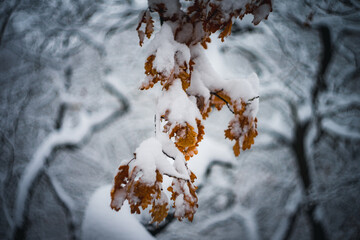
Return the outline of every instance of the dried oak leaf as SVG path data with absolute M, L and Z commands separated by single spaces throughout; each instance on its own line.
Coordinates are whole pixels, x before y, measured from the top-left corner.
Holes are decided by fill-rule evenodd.
M 151 36 L 154 31 L 154 24 L 153 24 L 154 22 L 151 16 L 149 11 L 146 11 L 146 17 L 145 21 L 146 21 L 145 33 L 148 39 L 150 39 Z
M 136 174 L 132 176 L 127 189 L 128 195 L 129 197 L 127 199 L 129 203 L 131 211 L 131 213 L 135 213 L 140 214 L 140 210 L 139 208 L 140 206 L 143 210 L 147 208 L 152 202 L 153 197 L 152 196 L 155 192 L 155 188 L 156 188 L 155 184 L 151 185 L 148 184 L 142 181 L 140 177 L 136 182 L 135 177 L 136 179 Z
M 205 134 L 204 127 L 199 119 L 196 119 L 197 124 L 198 132 L 194 132 L 194 127 L 187 123 L 184 124 L 186 125 L 177 124 L 172 130 L 169 135 L 169 138 L 175 137 L 175 146 L 183 153 L 186 160 L 188 160 L 193 156 L 197 154 L 198 152 L 197 148 L 199 143 L 203 138 L 204 134 Z M 171 123 L 167 123 L 164 127 L 166 133 L 169 128 L 170 125 L 171 127 Z
M 254 121 L 255 123 L 250 125 L 251 127 L 248 132 L 245 136 L 243 141 L 242 148 L 243 150 L 250 149 L 252 144 L 254 144 L 254 140 L 258 133 L 256 129 L 257 125 L 257 118 L 255 118 Z
M 240 153 L 240 145 L 242 146 L 242 150 L 250 149 L 252 144 L 254 144 L 254 139 L 258 134 L 256 129 L 257 127 L 257 119 L 252 119 L 244 115 L 245 110 L 247 105 L 242 100 L 240 109 L 237 103 L 232 103 L 234 110 L 235 116 L 230 122 L 228 127 L 225 131 L 225 138 L 232 140 L 237 140 L 233 148 L 235 154 L 237 157 Z M 240 139 L 243 141 L 240 143 Z
M 129 176 L 129 166 L 127 165 L 123 165 L 119 167 L 118 172 L 114 179 L 114 185 L 111 191 L 111 208 L 115 209 L 117 211 L 120 209 L 125 199 L 126 195 L 126 186 Z
M 148 39 L 151 37 L 151 36 L 154 30 L 154 22 L 151 16 L 149 11 L 148 10 L 143 12 L 137 27 L 136 29 L 138 33 L 139 39 L 139 45 L 142 46 L 142 43 L 143 45 L 145 34 Z M 142 30 L 140 30 L 141 27 L 144 22 L 145 24 L 145 32 Z
M 230 35 L 231 33 L 232 23 L 231 19 L 226 25 L 226 26 L 223 31 L 219 34 L 219 38 L 221 38 L 221 41 L 224 42 L 224 38 Z
M 236 142 L 234 146 L 233 145 L 233 149 L 235 156 L 239 156 L 240 152 L 240 149 L 239 140 L 236 140 Z
M 211 110 L 211 106 L 210 104 L 205 102 L 205 98 L 202 96 L 196 96 L 197 103 L 197 107 L 198 107 L 200 114 L 201 112 L 202 117 L 204 120 L 208 117 L 210 112 L 211 112 L 212 108 Z
M 225 104 L 227 103 L 231 105 L 232 101 L 232 100 L 224 91 L 220 90 L 215 90 L 217 91 L 214 91 L 210 99 L 210 103 L 212 107 L 213 106 L 218 110 L 220 111 Z
M 171 137 L 175 137 L 175 145 L 178 147 L 184 148 L 193 146 L 196 144 L 197 138 L 197 134 L 194 130 L 194 127 L 187 123 L 185 123 L 185 126 L 180 124 L 178 124 L 174 127 L 172 131 L 169 135 L 170 139 Z
M 169 211 L 168 204 L 168 199 L 165 193 L 162 192 L 162 187 L 161 183 L 163 182 L 163 177 L 161 173 L 157 170 L 156 171 L 155 194 L 154 195 L 152 203 L 152 209 L 148 212 L 151 213 L 152 220 L 152 223 L 157 222 L 159 223 L 165 219 L 168 214 L 168 209 Z
M 153 87 L 160 79 L 160 77 L 156 70 L 153 67 L 153 62 L 155 59 L 155 55 L 150 55 L 147 59 L 147 60 L 144 67 L 145 69 L 145 73 L 148 77 L 149 78 L 148 81 L 144 81 L 140 87 L 140 90 L 146 90 Z
M 188 67 L 186 63 L 183 64 L 185 65 L 178 67 L 178 74 L 175 74 L 174 79 L 178 78 L 180 79 L 182 83 L 182 87 L 184 91 L 190 86 L 191 80 L 191 73 L 188 73 Z
M 153 204 L 152 209 L 148 212 L 151 213 L 152 221 L 151 223 L 157 222 L 159 223 L 163 221 L 166 217 L 168 214 L 169 209 L 168 207 L 168 203 L 156 204 L 154 200 Z
M 192 184 L 196 178 L 195 174 L 192 172 L 190 172 L 190 181 L 186 181 L 181 179 L 174 179 L 171 186 L 167 190 L 172 193 L 171 199 L 173 200 L 173 208 L 175 208 L 175 216 L 180 222 L 184 218 L 188 218 L 189 221 L 192 221 L 195 213 L 198 207 L 198 199 L 196 193 L 197 187 Z M 177 198 L 183 198 L 180 202 L 183 206 L 177 206 Z
M 211 42 L 211 38 L 208 36 L 206 36 L 202 39 L 201 44 L 205 50 L 206 49 L 209 48 L 207 47 L 207 43 L 210 43 Z

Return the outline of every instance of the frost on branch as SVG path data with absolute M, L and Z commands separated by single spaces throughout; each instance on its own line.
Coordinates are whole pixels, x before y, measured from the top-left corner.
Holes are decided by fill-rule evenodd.
M 262 19 L 266 19 L 271 9 L 271 0 L 241 0 L 237 1 L 229 0 L 189 1 L 186 9 L 181 8 L 179 0 L 148 0 L 149 9 L 141 13 L 137 29 L 141 46 L 145 37 L 150 38 L 154 30 L 153 18 L 151 14 L 155 12 L 160 16 L 161 27 L 150 42 L 148 48 L 148 54 L 145 64 L 145 78 L 140 85 L 140 90 L 148 90 L 158 83 L 162 86 L 162 92 L 158 99 L 155 117 L 156 121 L 156 136 L 146 140 L 136 149 L 133 160 L 122 162 L 116 175 L 111 193 L 111 207 L 118 211 L 126 199 L 129 203 L 132 213 L 138 213 L 150 206 L 150 213 L 154 222 L 159 223 L 167 216 L 171 201 L 175 211 L 174 216 L 181 220 L 185 218 L 192 221 L 198 206 L 198 200 L 194 183 L 196 176 L 187 166 L 186 162 L 198 152 L 197 148 L 205 133 L 203 123 L 213 109 L 221 110 L 225 105 L 234 114 L 225 132 L 225 137 L 236 142 L 233 148 L 235 156 L 240 155 L 240 150 L 250 149 L 257 134 L 257 121 L 259 81 L 255 73 L 246 79 L 224 80 L 213 70 L 204 53 L 212 33 L 220 31 L 219 37 L 222 41 L 231 34 L 232 21 L 237 17 L 241 18 L 246 14 L 254 15 L 253 24 L 258 24 Z M 163 190 L 163 174 L 173 178 L 172 185 L 166 189 L 172 194 L 170 201 Z

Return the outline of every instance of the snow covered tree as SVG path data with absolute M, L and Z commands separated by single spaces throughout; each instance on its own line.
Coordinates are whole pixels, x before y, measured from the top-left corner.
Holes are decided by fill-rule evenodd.
M 169 212 L 164 221 L 151 223 L 151 213 L 141 210 L 140 216 L 131 213 L 130 205 L 125 201 L 119 213 L 109 208 L 111 185 L 120 159 L 131 159 L 135 150 L 148 138 L 154 136 L 154 113 L 158 112 L 156 102 L 165 91 L 173 91 L 174 84 L 165 84 L 170 88 L 162 90 L 161 79 L 150 89 L 139 92 L 144 74 L 144 64 L 149 56 L 155 55 L 150 71 L 155 68 L 158 51 L 154 52 L 154 37 L 170 24 L 172 34 L 175 20 L 158 20 L 158 12 L 149 9 L 143 21 L 144 9 L 148 9 L 147 0 L 106 1 L 74 0 L 6 0 L 0 4 L 0 192 L 0 239 L 116 239 L 120 237 L 138 239 L 250 239 L 358 239 L 360 228 L 359 175 L 360 113 L 359 109 L 360 5 L 356 0 L 339 1 L 325 0 L 273 1 L 272 10 L 268 20 L 254 26 L 252 14 L 245 15 L 243 19 L 232 17 L 231 35 L 224 38 L 224 43 L 218 36 L 227 25 L 211 35 L 211 44 L 205 40 L 208 49 L 197 48 L 203 57 L 207 57 L 221 82 L 233 82 L 233 76 L 245 77 L 255 72 L 260 78 L 258 125 L 255 144 L 235 159 L 231 142 L 223 137 L 229 121 L 234 118 L 232 105 L 223 105 L 223 111 L 213 111 L 205 120 L 199 115 L 206 134 L 196 148 L 199 153 L 184 163 L 196 176 L 195 182 L 198 207 L 193 221 L 178 222 L 171 204 L 171 192 L 166 190 L 174 178 L 163 174 L 162 183 L 155 186 L 155 195 L 162 186 L 169 199 Z M 169 133 L 162 133 L 167 122 L 159 116 L 157 120 L 155 141 L 160 136 L 168 140 Z M 191 82 L 197 78 L 195 72 L 204 74 L 196 63 L 183 72 L 191 75 Z M 189 86 L 184 93 L 197 107 L 203 100 L 191 95 Z M 182 1 L 181 9 L 185 12 L 195 1 Z M 145 23 L 151 18 L 154 22 L 151 40 L 145 38 L 153 25 Z M 144 40 L 139 48 L 137 27 L 140 20 L 142 24 L 138 29 Z M 220 92 L 208 94 L 223 104 Z M 192 59 L 195 47 L 184 44 L 190 51 Z M 184 155 L 175 145 L 175 132 L 172 148 Z M 168 158 L 171 168 L 175 160 Z M 155 77 L 151 74 L 146 77 L 150 81 Z
M 1 160 L 8 159 L 5 171 L 1 173 L 0 195 L 1 207 L 0 238 L 13 239 L 23 239 L 31 234 L 32 214 L 29 209 L 33 209 L 36 196 L 35 192 L 39 189 L 47 189 L 43 193 L 47 199 L 55 199 L 55 204 L 50 200 L 42 206 L 62 211 L 66 214 L 65 238 L 74 239 L 79 238 L 79 224 L 75 216 L 74 202 L 68 191 L 64 190 L 64 185 L 50 170 L 53 163 L 59 154 L 66 152 L 78 152 L 91 141 L 94 134 L 102 132 L 110 125 L 128 112 L 130 107 L 129 101 L 111 76 L 109 67 L 103 59 L 95 68 L 100 81 L 86 80 L 86 87 L 80 87 L 82 80 L 76 75 L 83 66 L 83 62 L 75 59 L 86 52 L 94 59 L 101 59 L 106 55 L 105 46 L 94 37 L 94 32 L 99 33 L 99 29 L 107 35 L 111 32 L 113 21 L 102 21 L 102 25 L 92 24 L 93 19 L 104 13 L 108 14 L 107 7 L 122 6 L 126 4 L 110 3 L 106 6 L 99 2 L 89 1 L 37 1 L 15 0 L 0 3 L 0 78 L 1 128 L 0 132 L 1 146 Z M 110 104 L 102 103 L 96 106 L 88 103 L 98 94 L 102 94 L 104 99 L 110 97 Z M 96 92 L 92 92 L 93 84 L 98 85 Z M 126 22 L 120 27 L 127 27 Z M 127 16 L 131 18 L 132 11 Z M 137 15 L 136 8 L 133 12 Z
M 124 201 L 128 200 L 132 213 L 140 213 L 140 206 L 143 210 L 152 205 L 150 212 L 154 222 L 160 222 L 167 216 L 169 208 L 169 199 L 163 191 L 163 174 L 173 178 L 172 185 L 166 189 L 172 193 L 171 199 L 175 210 L 174 216 L 180 220 L 184 218 L 192 221 L 198 205 L 198 200 L 194 183 L 196 176 L 187 166 L 187 161 L 198 152 L 197 148 L 205 133 L 202 121 L 206 119 L 213 108 L 220 110 L 225 104 L 234 115 L 225 131 L 225 137 L 236 142 L 232 150 L 237 157 L 240 153 L 240 149 L 245 150 L 251 147 L 257 134 L 257 121 L 259 81 L 255 73 L 246 79 L 238 79 L 230 81 L 222 80 L 211 67 L 203 52 L 211 41 L 210 35 L 220 30 L 219 38 L 223 41 L 225 37 L 230 35 L 233 20 L 237 18 L 243 18 L 246 13 L 254 15 L 253 24 L 257 24 L 269 14 L 272 8 L 271 1 L 246 0 L 240 1 L 226 0 L 222 1 L 189 1 L 182 4 L 177 0 L 168 1 L 150 0 L 148 4 L 148 9 L 140 14 L 140 21 L 137 28 L 141 47 L 145 37 L 150 38 L 154 30 L 153 11 L 159 15 L 161 27 L 148 47 L 148 55 L 145 65 L 146 78 L 141 84 L 140 90 L 146 90 L 152 88 L 157 82 L 162 86 L 161 95 L 158 99 L 155 117 L 155 136 L 142 142 L 135 152 L 133 159 L 122 162 L 116 175 L 111 193 L 112 200 L 111 207 L 116 210 L 120 209 Z M 173 164 L 169 163 L 169 159 L 173 160 Z
M 294 160 L 298 182 L 297 189 L 291 196 L 299 195 L 287 203 L 290 207 L 286 217 L 280 223 L 275 235 L 277 239 L 289 239 L 294 233 L 295 225 L 303 213 L 306 218 L 310 227 L 311 239 L 351 239 L 356 235 L 350 231 L 337 231 L 335 235 L 333 230 L 336 226 L 350 224 L 346 219 L 351 217 L 355 211 L 357 215 L 359 210 L 358 203 L 349 210 L 344 207 L 340 210 L 329 209 L 329 205 L 341 205 L 348 197 L 357 195 L 358 191 L 352 190 L 358 186 L 356 170 L 360 166 L 351 160 L 358 152 L 359 136 L 358 132 L 359 102 L 358 93 L 359 89 L 358 78 L 359 33 L 358 29 L 359 17 L 359 4 L 354 2 L 330 1 L 298 1 L 296 9 L 302 9 L 294 11 L 279 4 L 279 13 L 274 17 L 278 21 L 286 22 L 291 30 L 303 35 L 307 42 L 313 42 L 314 46 L 307 46 L 297 38 L 289 38 L 287 34 L 291 31 L 281 32 L 276 24 L 269 24 L 269 29 L 277 39 L 280 48 L 286 61 L 293 62 L 292 70 L 297 77 L 284 79 L 282 83 L 284 87 L 280 89 L 269 84 L 269 88 L 262 96 L 269 109 L 276 108 L 278 112 L 275 116 L 285 123 L 281 127 L 267 124 L 263 129 L 263 133 L 276 141 L 267 145 L 266 150 L 280 148 L 288 149 Z M 330 221 L 325 217 L 337 211 L 346 213 L 347 217 L 343 219 L 339 217 Z M 309 56 L 313 56 L 314 62 L 308 62 Z M 333 163 L 332 170 L 327 169 Z M 301 54 L 294 50 L 301 49 Z M 345 196 L 341 195 L 346 192 Z

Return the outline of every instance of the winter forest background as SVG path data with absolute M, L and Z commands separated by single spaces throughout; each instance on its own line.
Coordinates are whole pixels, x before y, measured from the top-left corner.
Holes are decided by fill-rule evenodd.
M 198 177 L 199 208 L 192 223 L 187 221 L 179 222 L 170 215 L 158 226 L 149 224 L 149 214 L 131 215 L 126 206 L 118 213 L 110 209 L 110 185 L 121 160 L 130 158 L 140 142 L 154 134 L 154 110 L 157 91 L 138 91 L 139 83 L 144 77 L 147 40 L 142 48 L 138 44 L 136 28 L 139 13 L 147 7 L 147 1 L 57 0 L 1 0 L 0 6 L 0 239 L 265 239 L 360 239 L 360 95 L 360 3 L 355 0 L 323 0 L 273 1 L 273 10 L 268 19 L 254 27 L 250 15 L 234 23 L 231 35 L 222 43 L 214 36 L 207 52 L 212 65 L 223 78 L 235 78 L 257 73 L 260 79 L 259 134 L 253 147 L 234 158 L 232 144 L 223 137 L 230 111 L 214 112 L 206 122 L 205 138 L 200 144 L 199 153 L 189 164 Z M 155 30 L 160 28 L 157 20 Z

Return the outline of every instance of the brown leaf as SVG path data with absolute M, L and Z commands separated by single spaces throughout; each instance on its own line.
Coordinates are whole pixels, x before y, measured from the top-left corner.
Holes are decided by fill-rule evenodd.
M 230 35 L 231 33 L 232 23 L 231 18 L 230 20 L 227 24 L 223 31 L 219 34 L 219 38 L 221 38 L 221 41 L 224 42 L 224 38 Z
M 240 149 L 239 140 L 236 140 L 235 145 L 234 144 L 233 149 L 235 156 L 239 156 L 240 152 Z
M 157 204 L 153 203 L 153 205 L 152 209 L 148 212 L 151 213 L 152 221 L 152 223 L 156 222 L 160 223 L 161 222 L 165 219 L 168 214 L 168 209 L 169 211 L 168 205 L 167 203 L 161 204 Z
M 116 210 L 117 211 L 120 209 L 126 196 L 126 186 L 128 179 L 129 175 L 128 170 L 129 172 L 129 167 L 128 165 L 124 165 L 119 167 L 118 172 L 114 179 L 114 185 L 111 191 L 111 208 Z M 122 199 L 118 199 L 118 195 L 120 192 L 125 195 Z
M 149 11 L 146 11 L 145 18 L 146 27 L 145 28 L 145 33 L 148 39 L 150 39 L 151 36 L 154 30 L 154 24 L 153 24 L 154 22 L 151 16 Z

